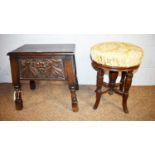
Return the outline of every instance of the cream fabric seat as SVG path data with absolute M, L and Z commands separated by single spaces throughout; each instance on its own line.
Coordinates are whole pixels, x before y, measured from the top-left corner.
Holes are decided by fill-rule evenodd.
M 129 67 L 136 66 L 140 64 L 143 58 L 144 54 L 143 49 L 135 45 L 129 43 L 121 42 L 103 42 L 105 43 L 100 43 L 96 45 L 91 48 L 91 56 L 92 60 L 100 64 L 105 65 L 112 67 Z

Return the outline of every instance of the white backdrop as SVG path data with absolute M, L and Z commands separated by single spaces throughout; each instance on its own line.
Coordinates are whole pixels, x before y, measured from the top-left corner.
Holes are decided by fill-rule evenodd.
M 11 82 L 10 66 L 9 62 L 9 58 L 10 57 L 6 56 L 7 52 L 11 51 L 15 49 L 24 44 L 39 44 L 66 43 L 75 43 L 76 45 L 76 59 L 77 69 L 78 79 L 80 84 L 95 84 L 96 80 L 96 71 L 92 68 L 90 58 L 90 47 L 99 42 L 110 41 L 123 41 L 130 42 L 136 44 L 144 49 L 144 59 L 139 69 L 135 74 L 133 80 L 133 85 L 155 85 L 155 35 L 141 35 L 143 34 L 137 35 L 83 35 L 57 35 L 35 34 L 1 34 L 0 37 L 0 82 Z M 106 79 L 107 81 L 107 76 Z

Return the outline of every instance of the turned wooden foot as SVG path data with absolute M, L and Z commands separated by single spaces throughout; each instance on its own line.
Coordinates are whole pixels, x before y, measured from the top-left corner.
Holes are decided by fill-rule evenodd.
M 123 97 L 123 111 L 126 113 L 130 112 L 128 110 L 127 104 L 128 94 L 124 94 Z
M 78 112 L 79 108 L 78 107 L 78 103 L 76 95 L 76 91 L 75 86 L 69 86 L 70 91 L 71 95 L 72 107 L 73 112 Z
M 22 110 L 23 108 L 23 103 L 22 99 L 17 99 L 15 100 L 16 110 Z
M 36 85 L 34 80 L 30 80 L 30 89 L 32 90 L 36 89 Z
M 100 91 L 96 91 L 96 99 L 93 109 L 95 109 L 95 111 L 98 107 L 101 97 L 101 95 L 102 95 Z
M 18 110 L 22 110 L 23 108 L 23 104 L 21 91 L 19 87 L 17 85 L 15 88 L 14 95 L 14 99 L 17 111 Z
M 97 74 L 97 78 L 96 85 L 97 86 L 96 91 L 96 101 L 93 108 L 96 109 L 97 109 L 98 106 L 101 98 L 102 93 L 101 90 L 103 85 L 103 81 L 104 71 L 102 70 L 98 70 Z
M 127 102 L 127 101 L 129 94 L 129 90 L 131 86 L 133 74 L 132 71 L 129 71 L 126 75 L 126 80 L 125 78 L 124 86 L 123 99 L 122 98 L 123 102 L 122 100 L 123 108 L 124 112 L 127 113 L 128 113 Z

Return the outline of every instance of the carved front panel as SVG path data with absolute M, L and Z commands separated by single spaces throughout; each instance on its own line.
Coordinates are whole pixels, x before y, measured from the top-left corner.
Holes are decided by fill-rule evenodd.
M 31 79 L 29 78 L 38 79 L 50 79 L 65 80 L 64 67 L 63 63 L 63 59 L 60 57 L 54 56 L 50 58 L 21 58 L 19 59 L 19 63 L 20 69 L 19 67 L 20 74 L 20 78 L 25 79 Z

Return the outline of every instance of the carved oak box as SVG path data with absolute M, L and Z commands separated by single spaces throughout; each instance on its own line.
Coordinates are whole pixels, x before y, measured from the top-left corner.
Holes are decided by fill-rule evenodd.
M 20 80 L 30 80 L 30 87 L 31 89 L 35 89 L 35 80 L 64 80 L 68 81 L 69 88 L 71 93 L 72 105 L 73 111 L 78 111 L 78 107 L 77 102 L 76 93 L 75 91 L 79 89 L 76 71 L 75 56 L 74 54 L 75 50 L 75 45 L 73 44 L 26 44 L 13 51 L 8 53 L 10 59 L 12 78 L 12 82 L 14 86 L 15 92 L 14 91 L 15 96 L 15 100 L 16 108 L 17 109 L 19 110 L 23 108 L 23 104 L 21 91 L 21 87 Z

